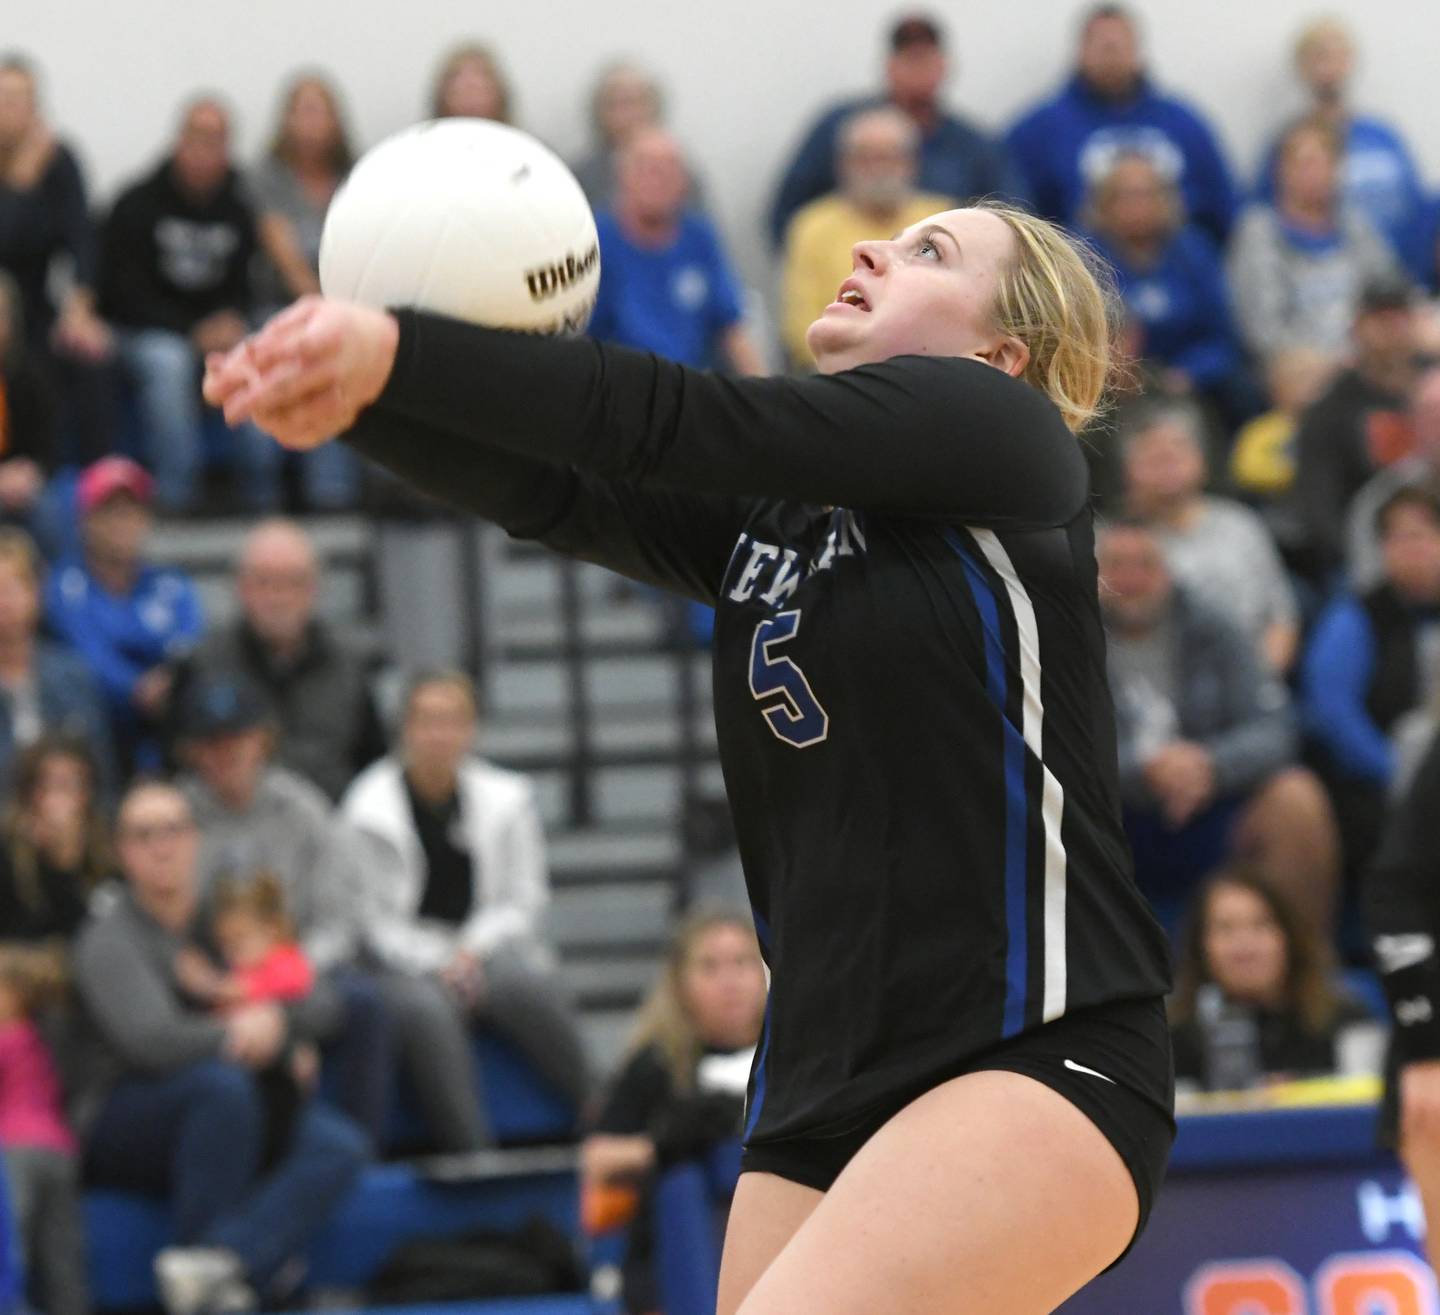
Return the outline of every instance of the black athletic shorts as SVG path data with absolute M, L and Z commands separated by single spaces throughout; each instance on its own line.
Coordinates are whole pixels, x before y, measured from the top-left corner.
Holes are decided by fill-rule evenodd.
M 1145 1227 L 1162 1182 L 1175 1131 L 1173 1065 L 1164 1001 L 1159 998 L 1111 1003 L 1070 1014 L 972 1057 L 925 1089 L 957 1076 L 991 1070 L 1013 1071 L 1035 1079 L 1062 1095 L 1090 1118 L 1120 1154 L 1134 1181 L 1139 1201 L 1139 1218 L 1132 1245 Z M 925 1091 L 903 1092 L 867 1113 L 855 1126 L 837 1134 L 750 1142 L 744 1149 L 740 1171 L 765 1172 L 826 1192 L 856 1153 L 882 1125 Z

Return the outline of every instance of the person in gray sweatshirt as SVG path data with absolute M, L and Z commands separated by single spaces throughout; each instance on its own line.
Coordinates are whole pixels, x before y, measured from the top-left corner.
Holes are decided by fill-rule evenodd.
M 337 994 L 342 1006 L 331 1030 L 320 1036 L 327 1064 L 335 1070 L 337 1102 L 378 1143 L 382 1135 L 393 1074 L 390 1018 L 372 978 L 356 969 L 364 857 L 358 835 L 337 817 L 328 797 L 312 782 L 273 761 L 277 732 L 273 712 L 261 689 L 244 673 L 219 671 L 197 677 L 183 692 L 177 720 L 177 748 L 188 769 L 178 780 L 200 830 L 199 869 L 202 900 L 207 900 L 223 878 L 260 872 L 273 873 L 283 889 L 286 908 L 304 952 L 319 977 Z
M 85 1142 L 90 1175 L 99 1185 L 168 1195 L 173 1208 L 174 1243 L 155 1259 L 161 1296 L 172 1315 L 190 1315 L 203 1309 L 241 1310 L 252 1307 L 319 1232 L 353 1184 L 368 1154 L 364 1134 L 343 1116 L 313 1101 L 301 1105 L 286 1141 L 267 1164 L 265 1103 L 259 1076 L 283 1058 L 289 1046 L 324 1034 L 336 1004 L 323 988 L 291 1004 L 255 1003 L 217 1015 L 198 1010 L 180 985 L 181 952 L 194 947 L 201 917 L 198 832 L 185 796 L 171 784 L 145 780 L 131 788 L 120 804 L 116 836 L 124 883 L 88 921 L 75 947 L 73 971 L 81 1006 L 85 1078 L 76 1094 L 75 1120 Z
M 1350 330 L 1363 288 L 1372 280 L 1397 274 L 1397 265 L 1388 245 L 1363 214 L 1344 205 L 1339 182 L 1344 147 L 1332 127 L 1313 118 L 1297 122 L 1282 136 L 1278 152 L 1278 182 L 1275 205 L 1255 205 L 1245 212 L 1231 237 L 1228 273 L 1241 334 L 1252 354 L 1264 361 L 1281 351 L 1299 347 L 1314 348 L 1338 360 L 1349 347 Z

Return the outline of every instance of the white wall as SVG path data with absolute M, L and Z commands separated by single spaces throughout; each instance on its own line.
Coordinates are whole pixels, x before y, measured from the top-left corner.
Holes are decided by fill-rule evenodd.
M 321 64 L 345 87 L 360 140 L 367 144 L 420 116 L 436 54 L 458 37 L 478 36 L 498 46 L 518 90 L 519 121 L 568 155 L 583 145 L 586 94 L 597 64 L 620 53 L 660 69 L 669 87 L 673 124 L 693 151 L 744 272 L 752 282 L 765 278 L 760 222 L 780 165 L 815 109 L 830 98 L 873 85 L 881 55 L 881 34 L 903 0 L 388 0 L 0 0 L 0 47 L 27 50 L 43 65 L 51 114 L 77 146 L 101 197 L 156 156 L 172 125 L 177 100 L 196 88 L 218 88 L 238 107 L 241 149 L 250 157 L 268 132 L 278 80 L 298 65 Z M 1363 54 L 1357 101 L 1405 125 L 1430 183 L 1440 183 L 1440 3 L 1419 0 L 1137 0 L 1146 21 L 1152 66 L 1162 84 L 1188 96 L 1216 120 L 1233 161 L 1248 175 L 1272 129 L 1298 106 L 1288 66 L 1292 33 L 1317 7 L 1344 16 L 1361 35 Z M 951 87 L 953 103 L 986 125 L 999 126 L 1054 84 L 1067 67 L 1080 0 L 1006 0 L 982 5 L 936 0 L 929 7 L 948 24 L 959 67 Z

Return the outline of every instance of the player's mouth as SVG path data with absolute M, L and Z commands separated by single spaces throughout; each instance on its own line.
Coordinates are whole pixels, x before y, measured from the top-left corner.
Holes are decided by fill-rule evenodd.
M 832 305 L 841 305 L 867 312 L 873 310 L 862 290 L 858 280 L 852 278 L 842 284 Z

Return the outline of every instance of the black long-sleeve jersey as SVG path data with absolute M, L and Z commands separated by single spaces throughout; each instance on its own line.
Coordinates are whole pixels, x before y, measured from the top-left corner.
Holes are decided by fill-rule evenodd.
M 528 538 L 715 605 L 714 700 L 722 762 L 759 935 L 772 976 L 768 1014 L 753 1076 L 746 1135 L 756 1140 L 837 1130 L 896 1095 L 939 1080 L 976 1053 L 1077 1008 L 1168 990 L 1166 942 L 1133 883 L 1120 820 L 1113 713 L 1107 690 L 1085 461 L 1054 407 L 1037 391 L 975 361 L 907 356 L 825 377 L 731 380 L 583 339 L 544 341 L 402 311 L 398 358 L 384 393 L 348 437 L 358 449 L 405 477 Z
M 1377 965 L 1391 1005 L 1395 1058 L 1401 1063 L 1440 1059 L 1440 960 L 1436 944 L 1440 931 L 1440 847 L 1436 843 L 1436 820 L 1440 815 L 1440 741 L 1438 737 L 1425 755 L 1402 803 L 1393 811 L 1363 887 L 1365 908 Z

